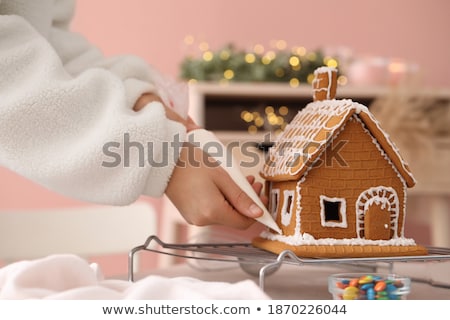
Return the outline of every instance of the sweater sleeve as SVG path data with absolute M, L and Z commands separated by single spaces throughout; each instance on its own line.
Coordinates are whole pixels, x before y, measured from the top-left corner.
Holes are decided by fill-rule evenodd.
M 119 55 L 111 57 L 105 57 L 98 47 L 94 46 L 82 35 L 70 30 L 70 23 L 72 20 L 75 9 L 75 5 L 74 1 L 68 0 L 59 0 L 54 3 L 52 15 L 52 23 L 50 28 L 45 32 L 49 41 L 61 59 L 66 71 L 72 75 L 77 75 L 88 68 L 101 68 L 112 72 L 126 83 L 131 101 L 143 92 L 153 92 L 160 96 L 166 105 L 170 106 L 183 117 L 187 117 L 188 109 L 188 99 L 187 88 L 184 83 L 178 83 L 163 75 L 145 60 L 133 55 Z
M 75 70 L 67 67 L 71 60 L 63 61 L 53 46 L 21 17 L 2 15 L 0 19 L 0 164 L 54 191 L 73 198 L 96 203 L 121 205 L 133 202 L 141 195 L 160 196 L 164 191 L 178 157 L 179 148 L 185 136 L 185 126 L 165 118 L 164 107 L 155 101 L 139 112 L 132 111 L 131 106 L 140 94 L 151 89 L 151 83 L 144 73 L 135 77 L 128 75 L 130 69 L 120 64 L 112 64 L 114 71 L 98 66 Z

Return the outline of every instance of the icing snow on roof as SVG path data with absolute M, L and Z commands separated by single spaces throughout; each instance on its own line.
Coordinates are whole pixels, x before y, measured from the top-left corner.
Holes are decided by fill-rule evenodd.
M 274 146 L 270 149 L 268 158 L 260 174 L 267 180 L 297 180 L 314 163 L 327 145 L 327 142 L 333 139 L 352 115 L 357 114 L 380 145 L 404 178 L 410 188 L 416 183 L 406 163 L 401 157 L 395 145 L 390 141 L 389 137 L 381 128 L 378 122 L 369 111 L 367 107 L 348 99 L 334 100 L 315 101 L 310 103 L 299 112 L 278 138 Z

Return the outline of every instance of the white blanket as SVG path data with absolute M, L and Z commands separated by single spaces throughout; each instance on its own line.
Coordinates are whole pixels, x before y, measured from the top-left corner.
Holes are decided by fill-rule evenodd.
M 67 300 L 106 299 L 120 300 L 131 299 L 155 299 L 162 300 L 185 299 L 214 299 L 218 300 L 229 299 L 270 299 L 251 279 L 235 283 L 215 282 L 207 282 L 187 277 L 167 278 L 159 276 L 149 276 L 133 283 L 126 280 L 104 279 L 100 269 L 95 265 L 91 265 L 82 258 L 72 255 L 54 255 L 40 259 L 13 263 L 0 269 L 0 299 L 63 299 Z

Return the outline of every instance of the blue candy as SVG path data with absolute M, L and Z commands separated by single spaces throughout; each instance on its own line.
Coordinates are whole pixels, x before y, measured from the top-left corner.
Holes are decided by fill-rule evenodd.
M 390 293 L 391 293 L 397 290 L 397 288 L 394 284 L 390 283 L 391 284 L 387 284 L 386 289 L 387 292 Z
M 367 283 L 362 285 L 359 287 L 363 290 L 368 290 L 369 288 L 373 288 L 374 286 L 374 284 L 372 283 Z
M 376 295 L 374 289 L 372 288 L 368 288 L 367 293 L 366 291 L 367 299 L 370 300 L 375 300 Z

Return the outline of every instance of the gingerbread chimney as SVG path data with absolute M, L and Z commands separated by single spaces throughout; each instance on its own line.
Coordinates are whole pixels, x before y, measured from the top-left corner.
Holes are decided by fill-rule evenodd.
M 314 92 L 313 99 L 314 97 L 314 101 L 329 100 L 334 99 L 336 94 L 337 80 L 337 69 L 330 67 L 320 67 L 314 71 L 314 79 L 312 83 Z

